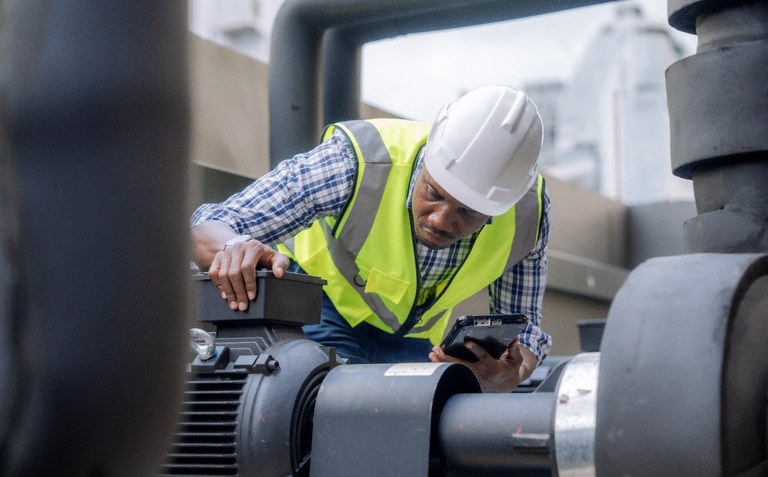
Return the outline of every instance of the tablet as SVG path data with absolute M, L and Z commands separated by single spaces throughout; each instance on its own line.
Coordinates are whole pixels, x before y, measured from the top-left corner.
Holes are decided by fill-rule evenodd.
M 465 315 L 458 318 L 442 343 L 446 354 L 467 361 L 474 362 L 478 361 L 477 357 L 463 345 L 467 341 L 472 341 L 480 345 L 497 360 L 518 334 L 527 327 L 529 320 L 525 314 L 495 314 L 493 315 Z

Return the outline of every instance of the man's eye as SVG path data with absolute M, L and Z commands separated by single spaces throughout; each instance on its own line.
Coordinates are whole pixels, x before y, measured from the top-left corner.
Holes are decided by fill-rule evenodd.
M 468 209 L 464 208 L 460 210 L 462 211 L 461 212 L 467 219 L 472 220 L 476 220 L 481 218 L 486 217 L 481 213 L 472 209 Z

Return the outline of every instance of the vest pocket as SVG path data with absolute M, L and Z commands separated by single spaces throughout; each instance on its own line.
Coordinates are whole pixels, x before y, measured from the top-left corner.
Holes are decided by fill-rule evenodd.
M 409 289 L 410 283 L 406 281 L 396 277 L 388 275 L 373 267 L 369 273 L 365 288 L 365 293 L 377 293 L 382 297 L 395 304 L 400 304 Z

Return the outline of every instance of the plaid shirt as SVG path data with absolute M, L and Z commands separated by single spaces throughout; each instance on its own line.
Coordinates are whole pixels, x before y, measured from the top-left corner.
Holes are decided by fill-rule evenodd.
M 192 226 L 208 221 L 223 221 L 240 234 L 246 234 L 273 246 L 284 241 L 309 226 L 320 217 L 339 216 L 353 191 L 357 167 L 357 160 L 350 145 L 339 133 L 312 150 L 283 161 L 273 170 L 219 204 L 204 204 L 195 211 L 191 219 Z M 550 200 L 545 188 L 543 196 L 543 214 L 537 247 L 489 286 L 490 313 L 523 313 L 529 316 L 531 323 L 521 335 L 521 344 L 532 350 L 540 362 L 547 356 L 551 343 L 551 337 L 540 329 L 542 302 L 546 279 L 547 261 L 545 252 L 549 234 Z M 470 251 L 472 238 L 465 238 L 444 249 L 433 250 L 417 242 L 418 268 L 422 287 L 419 296 L 426 299 L 437 284 L 451 276 Z M 410 193 L 405 207 L 411 209 Z M 421 168 L 421 157 L 416 168 Z M 411 179 L 411 190 L 416 175 Z

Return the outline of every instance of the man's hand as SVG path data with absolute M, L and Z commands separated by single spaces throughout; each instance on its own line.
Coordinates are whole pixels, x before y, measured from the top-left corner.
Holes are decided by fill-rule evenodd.
M 248 307 L 248 302 L 256 298 L 256 268 L 261 267 L 270 268 L 279 279 L 290 264 L 289 258 L 255 239 L 226 246 L 228 240 L 237 236 L 237 232 L 221 221 L 202 222 L 191 229 L 195 261 L 202 270 L 207 270 L 211 280 L 221 293 L 223 299 L 227 300 L 231 309 L 245 311 Z
M 291 262 L 287 256 L 256 240 L 251 240 L 247 242 L 239 242 L 229 246 L 215 254 L 208 271 L 208 276 L 221 293 L 223 299 L 227 300 L 231 309 L 243 311 L 247 310 L 249 301 L 254 300 L 257 294 L 256 277 L 256 268 L 261 267 L 271 268 L 276 278 L 280 278 Z
M 478 358 L 478 362 L 469 362 L 447 355 L 440 346 L 435 346 L 429 356 L 431 362 L 457 362 L 465 364 L 472 370 L 479 382 L 483 392 L 510 392 L 529 376 L 536 367 L 537 359 L 531 350 L 519 345 L 519 340 L 517 336 L 498 359 L 494 359 L 482 346 L 470 341 L 466 342 L 465 346 Z

